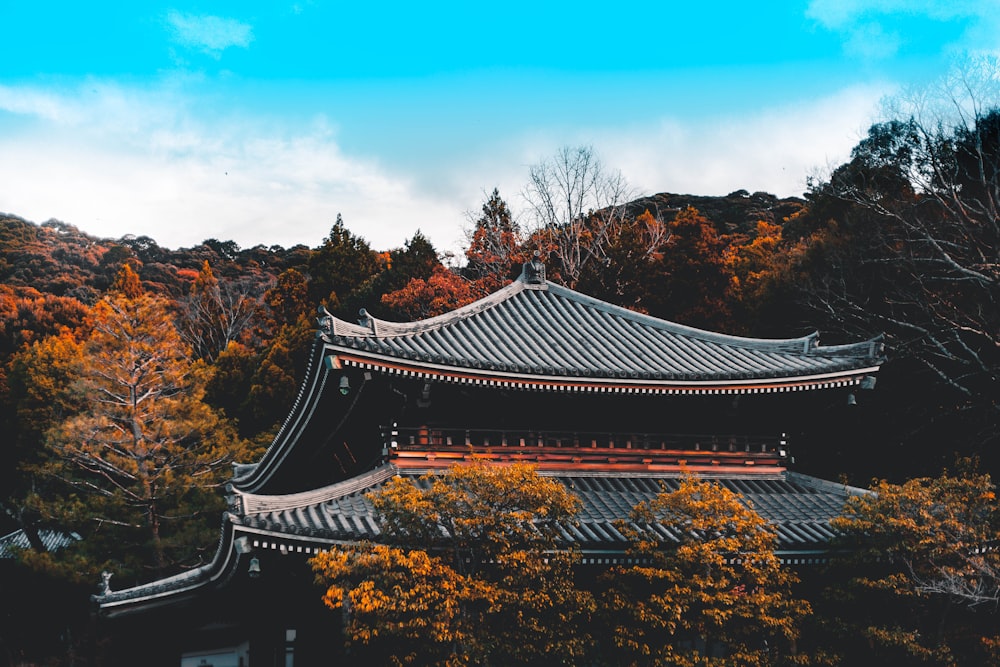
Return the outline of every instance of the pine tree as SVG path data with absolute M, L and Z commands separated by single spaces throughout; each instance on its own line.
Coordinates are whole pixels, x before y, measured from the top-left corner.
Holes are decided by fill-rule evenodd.
M 49 431 L 47 439 L 48 460 L 40 464 L 36 472 L 61 484 L 61 494 L 52 486 L 47 494 L 34 497 L 34 504 L 43 516 L 83 535 L 81 547 L 94 568 L 113 560 L 117 571 L 129 578 L 156 576 L 199 564 L 214 544 L 215 521 L 223 503 L 218 487 L 223 483 L 233 460 L 245 460 L 252 454 L 234 437 L 233 430 L 202 401 L 205 367 L 190 361 L 188 348 L 183 344 L 164 301 L 149 295 L 128 296 L 128 290 L 110 294 L 94 307 L 90 323 L 93 331 L 84 343 L 83 357 L 73 387 L 84 408 Z

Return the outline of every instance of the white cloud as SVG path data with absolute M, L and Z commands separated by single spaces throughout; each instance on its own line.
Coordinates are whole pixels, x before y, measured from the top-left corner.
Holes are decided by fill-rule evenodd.
M 163 91 L 147 93 L 107 86 L 98 94 L 62 94 L 0 89 L 0 107 L 14 112 L 15 105 L 4 100 L 41 99 L 46 103 L 16 104 L 21 120 L 18 132 L 0 131 L 0 210 L 39 222 L 55 217 L 98 236 L 119 237 L 127 233 L 148 235 L 167 247 L 189 246 L 211 237 L 234 240 L 241 245 L 303 243 L 315 247 L 325 236 L 339 211 L 351 229 L 380 249 L 398 246 L 419 227 L 432 239 L 452 239 L 460 236 L 461 210 L 440 197 L 419 193 L 407 177 L 392 173 L 374 160 L 346 155 L 339 148 L 334 130 L 322 118 L 295 131 L 242 118 L 228 118 L 209 125 L 192 118 L 182 103 Z
M 531 164 L 551 155 L 560 145 L 591 144 L 609 168 L 618 168 L 643 195 L 664 192 L 721 195 L 739 189 L 768 191 L 781 196 L 802 194 L 809 173 L 844 160 L 872 120 L 877 100 L 888 90 L 884 87 L 855 88 L 827 98 L 755 113 L 721 115 L 693 123 L 670 118 L 626 128 L 542 128 L 517 136 L 489 136 L 446 161 L 428 153 L 407 173 L 372 157 L 346 154 L 339 145 L 336 126 L 323 116 L 292 125 L 234 116 L 202 122 L 191 110 L 197 105 L 171 88 L 143 91 L 90 81 L 78 90 L 61 92 L 0 87 L 0 108 L 19 115 L 8 131 L 0 113 L 0 210 L 39 222 L 55 217 L 96 235 L 116 238 L 126 234 L 148 235 L 167 247 L 190 246 L 212 237 L 241 244 L 319 245 L 340 211 L 350 229 L 379 249 L 398 247 L 419 228 L 442 250 L 459 251 L 466 210 L 475 212 L 495 185 L 515 211 L 524 207 L 519 195 Z
M 866 20 L 872 16 L 894 14 L 924 15 L 932 19 L 945 21 L 961 18 L 971 18 L 992 19 L 999 13 L 995 0 L 811 0 L 805 14 L 828 28 L 842 28 L 860 20 Z
M 993 0 L 811 0 L 805 15 L 828 29 L 841 32 L 845 40 L 845 53 L 865 59 L 882 59 L 895 55 L 906 36 L 884 30 L 881 20 L 899 16 L 922 16 L 939 22 L 960 21 L 964 22 L 964 32 L 956 42 L 946 46 L 944 51 L 955 53 L 1000 53 L 1000 3 Z
M 184 46 L 198 50 L 218 58 L 225 49 L 232 47 L 248 48 L 253 39 L 252 26 L 235 19 L 206 15 L 183 14 L 172 10 L 167 16 L 166 20 L 175 41 Z
M 714 117 L 697 124 L 682 123 L 665 117 L 657 128 L 640 128 L 628 133 L 609 133 L 595 142 L 608 164 L 618 166 L 630 181 L 647 194 L 666 192 L 706 195 L 724 195 L 735 190 L 764 191 L 781 196 L 799 196 L 805 191 L 807 176 L 845 160 L 874 118 L 873 113 L 879 99 L 888 91 L 885 87 L 873 86 L 849 89 L 829 97 L 749 114 Z
M 902 41 L 899 34 L 895 32 L 887 33 L 879 23 L 864 23 L 851 29 L 844 44 L 845 52 L 851 56 L 868 60 L 885 60 L 896 55 L 901 45 Z

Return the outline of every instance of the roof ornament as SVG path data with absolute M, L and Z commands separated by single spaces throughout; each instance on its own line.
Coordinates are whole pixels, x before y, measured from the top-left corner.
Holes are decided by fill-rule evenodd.
M 546 280 L 545 273 L 545 266 L 540 259 L 540 251 L 535 249 L 532 259 L 523 264 L 521 280 L 527 284 L 545 284 Z
M 371 328 L 372 323 L 372 319 L 365 308 L 360 308 L 358 315 L 358 320 L 359 325 L 366 327 Z
M 333 333 L 334 325 L 334 319 L 332 314 L 328 311 L 324 305 L 319 305 L 318 310 L 317 322 L 321 334 L 329 334 Z
M 105 570 L 101 572 L 101 579 L 99 591 L 99 595 L 105 596 L 111 593 L 110 581 L 114 573 Z

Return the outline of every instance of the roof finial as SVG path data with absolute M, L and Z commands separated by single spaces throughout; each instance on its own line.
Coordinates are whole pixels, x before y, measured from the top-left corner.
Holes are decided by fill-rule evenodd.
M 114 574 L 106 570 L 101 572 L 101 579 L 99 591 L 99 595 L 106 596 L 112 592 L 110 585 L 110 581 L 113 575 Z
M 535 250 L 531 260 L 523 264 L 521 280 L 525 283 L 530 284 L 543 284 L 546 282 L 545 271 L 545 266 L 540 259 L 541 254 L 539 250 Z

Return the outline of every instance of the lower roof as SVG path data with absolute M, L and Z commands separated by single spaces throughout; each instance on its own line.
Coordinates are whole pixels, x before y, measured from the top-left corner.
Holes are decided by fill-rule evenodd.
M 381 488 L 391 477 L 400 476 L 417 480 L 426 472 L 440 473 L 441 469 L 400 468 L 390 463 L 348 480 L 308 492 L 285 495 L 235 494 L 232 511 L 226 514 L 220 546 L 213 562 L 196 570 L 121 591 L 108 591 L 94 598 L 106 615 L 117 615 L 188 598 L 210 588 L 223 586 L 232 576 L 242 554 L 252 550 L 273 549 L 286 553 L 314 554 L 338 544 L 379 540 L 382 532 L 368 494 Z M 835 535 L 829 521 L 840 513 L 847 498 L 867 491 L 785 470 L 770 473 L 701 475 L 741 495 L 759 513 L 777 528 L 780 556 L 789 563 L 820 561 Z M 623 558 L 629 542 L 615 527 L 616 521 L 627 520 L 634 505 L 663 491 L 677 488 L 681 471 L 650 473 L 540 471 L 558 480 L 579 496 L 583 504 L 575 522 L 561 526 L 563 543 L 580 550 L 584 563 L 611 563 Z M 664 542 L 673 539 L 669 532 L 663 531 Z
M 426 472 L 440 472 L 440 468 L 402 468 L 389 464 L 361 477 L 323 489 L 285 496 L 242 495 L 242 526 L 275 536 L 299 537 L 332 542 L 377 541 L 382 534 L 368 494 L 381 488 L 390 477 L 401 476 L 418 480 Z M 829 524 L 830 519 L 838 515 L 848 497 L 864 491 L 786 470 L 778 470 L 772 473 L 701 475 L 740 495 L 764 518 L 777 527 L 780 550 L 823 549 L 835 535 Z M 557 471 L 543 470 L 539 473 L 557 479 L 581 499 L 582 507 L 574 522 L 561 527 L 564 544 L 586 550 L 625 551 L 628 541 L 615 527 L 616 522 L 627 519 L 635 504 L 653 498 L 662 491 L 676 489 L 682 473 L 674 471 L 656 473 Z M 663 538 L 668 541 L 672 538 L 665 532 Z

